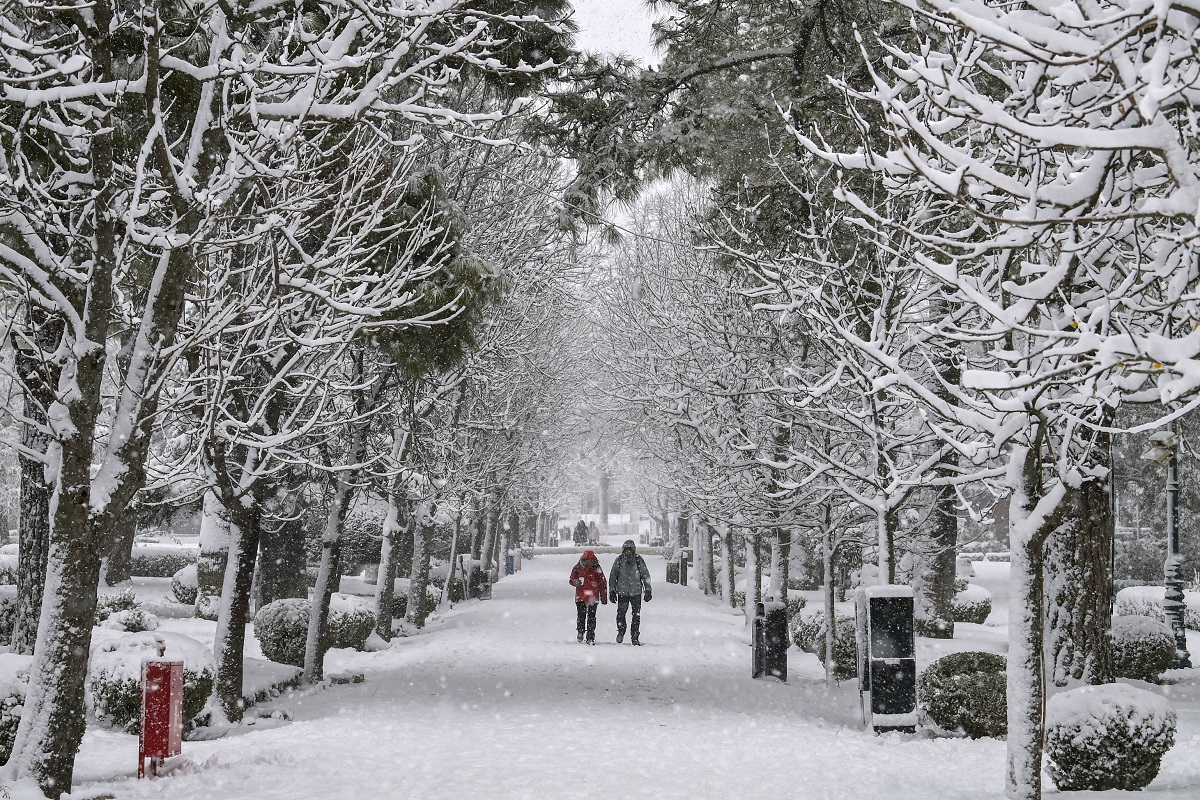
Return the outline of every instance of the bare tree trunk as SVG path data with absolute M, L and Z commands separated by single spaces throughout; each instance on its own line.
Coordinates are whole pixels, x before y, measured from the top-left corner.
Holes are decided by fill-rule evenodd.
M 44 592 L 50 543 L 51 513 L 50 508 L 51 488 L 46 480 L 45 462 L 17 453 L 20 476 L 19 494 L 17 606 L 11 643 L 11 652 L 29 655 L 34 649 Z M 40 352 L 54 349 L 62 333 L 61 323 L 48 321 L 36 308 L 26 308 L 27 330 L 14 330 L 12 339 L 15 344 L 15 365 L 21 385 L 25 422 L 20 426 L 21 444 L 26 451 L 45 455 L 50 447 L 46 411 L 54 399 L 54 388 L 59 382 L 59 369 L 41 359 Z
M 722 590 L 725 602 L 730 608 L 737 609 L 737 603 L 735 594 L 736 576 L 734 560 L 734 537 L 732 529 L 729 523 L 722 521 L 719 526 L 719 536 L 723 569 L 722 574 Z
M 458 511 L 455 515 L 448 562 L 448 574 L 442 590 L 441 605 L 449 606 L 451 587 L 456 578 L 456 570 L 459 553 L 459 544 L 462 527 L 462 508 L 460 503 Z M 544 521 L 545 515 L 543 514 L 538 516 L 539 526 Z M 538 536 L 545 530 L 543 525 Z
M 1042 767 L 1045 721 L 1044 623 L 1045 607 L 1043 575 L 1043 553 L 1046 539 L 1060 523 L 1064 510 L 1065 490 L 1059 483 L 1052 494 L 1043 493 L 1043 463 L 1032 447 L 1014 448 L 1013 459 L 1020 459 L 1020 486 L 1016 486 L 1009 504 L 1010 534 L 1010 616 L 1007 686 L 1008 717 L 1006 793 L 1015 800 L 1040 800 L 1042 792 Z
M 833 559 L 834 555 L 833 534 L 829 517 L 829 509 L 826 503 L 825 511 L 826 523 L 823 527 L 822 536 L 822 556 L 826 629 L 825 656 L 824 663 L 827 687 L 832 688 L 834 684 L 834 654 L 836 622 Z
M 225 715 L 232 723 L 241 720 L 244 709 L 243 687 L 244 667 L 245 631 L 249 614 L 254 568 L 259 546 L 260 511 L 257 503 L 244 504 L 236 501 L 225 512 L 229 520 L 231 545 L 226 563 L 218 611 L 214 650 L 217 662 L 217 671 L 214 692 Z
M 414 549 L 406 620 L 419 629 L 424 627 L 427 616 L 426 612 L 427 602 L 426 593 L 429 581 L 430 559 L 430 541 L 432 533 L 433 513 L 430 501 L 424 501 L 414 516 L 412 527 L 413 531 Z
M 339 475 L 337 489 L 327 518 L 322 537 L 322 554 L 317 582 L 314 588 L 305 651 L 304 680 L 310 684 L 323 680 L 323 664 L 328 642 L 328 614 L 333 593 L 340 587 L 341 535 L 354 491 L 349 476 Z M 354 451 L 350 463 L 356 463 L 359 455 Z
M 45 481 L 45 464 L 20 455 L 20 517 L 18 523 L 18 542 L 17 608 L 11 643 L 12 652 L 29 655 L 33 652 L 45 588 L 47 564 L 50 542 L 50 490 Z M 26 423 L 22 428 L 22 444 L 27 448 L 44 453 L 49 441 L 42 432 Z M 25 409 L 26 416 L 40 413 L 36 405 L 26 398 Z
M 498 511 L 495 498 L 489 494 L 482 511 L 483 516 L 484 532 L 482 539 L 480 553 L 481 567 L 485 575 L 492 567 L 493 552 L 495 545 Z
M 403 515 L 402 502 L 395 492 L 388 494 L 388 511 L 383 522 L 382 533 L 381 560 L 376 587 L 376 633 L 386 641 L 391 641 L 395 586 L 399 549 L 399 538 L 403 525 L 401 519 Z
M 210 489 L 204 493 L 200 531 L 200 552 L 197 562 L 197 580 L 198 588 L 194 616 L 204 619 L 217 620 L 220 604 L 220 594 L 224 581 L 232 535 L 230 518 L 223 503 L 215 491 Z
M 1112 681 L 1110 629 L 1112 613 L 1111 566 L 1113 530 L 1108 480 L 1092 480 L 1069 492 L 1066 500 L 1067 516 L 1047 541 L 1044 560 L 1047 602 L 1046 633 L 1046 655 L 1050 681 L 1057 686 L 1106 683 Z
M 260 525 L 260 545 L 258 563 L 259 607 L 281 599 L 302 598 L 308 597 L 303 521 L 297 518 Z
M 131 579 L 132 549 L 136 532 L 136 523 L 131 514 L 126 514 L 115 520 L 109 537 L 108 546 L 102 560 L 102 582 L 107 586 L 113 586 Z

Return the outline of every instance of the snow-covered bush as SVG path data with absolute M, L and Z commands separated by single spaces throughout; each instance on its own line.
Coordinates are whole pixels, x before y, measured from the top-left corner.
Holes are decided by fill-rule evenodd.
M 1046 754 L 1050 762 L 1047 769 L 1061 791 L 1138 790 L 1148 785 L 1158 773 L 1162 757 L 1174 744 L 1177 714 L 1162 696 L 1125 684 L 1106 684 L 1095 686 L 1086 686 L 1062 692 L 1049 699 L 1046 718 Z
M 303 667 L 311 603 L 308 599 L 294 598 L 276 601 L 260 608 L 254 619 L 254 631 L 264 655 L 271 661 Z M 375 625 L 376 619 L 368 598 L 336 593 L 331 598 L 327 635 L 327 646 L 335 648 L 352 648 L 362 650 Z
M 4 653 L 0 655 L 0 763 L 6 762 L 11 754 L 20 720 L 28 685 L 29 671 L 33 656 Z
M 1171 630 L 1163 623 L 1149 616 L 1129 616 L 1113 616 L 1111 623 L 1110 633 L 1112 644 L 1112 663 L 1115 676 L 1157 682 L 1161 673 L 1170 667 L 1176 653 L 1176 645 Z
M 101 623 L 101 627 L 108 629 L 129 632 L 156 631 L 159 626 L 159 621 L 156 616 L 140 608 L 135 608 L 114 612 L 109 615 L 106 620 Z
M 0 586 L 0 643 L 5 644 L 11 643 L 17 610 L 17 590 L 15 586 Z
M 98 597 L 94 620 L 94 625 L 101 625 L 111 614 L 121 611 L 127 611 L 140 608 L 132 588 L 126 587 L 114 593 L 101 595 Z
M 1118 591 L 1114 604 L 1114 615 L 1127 616 L 1150 616 L 1168 625 L 1163 605 L 1165 592 L 1164 586 L 1131 586 Z M 1184 626 L 1193 630 L 1200 630 L 1200 592 L 1184 591 Z
M 368 598 L 339 593 L 334 593 L 331 598 L 328 628 L 329 646 L 335 648 L 352 648 L 361 651 L 375 626 L 376 619 L 371 602 Z
M 398 592 L 393 596 L 392 613 L 392 619 L 404 619 L 407 612 L 409 595 L 407 590 Z M 441 593 L 439 589 L 431 584 L 426 587 L 426 603 L 423 614 L 426 618 L 435 611 L 440 601 Z M 458 584 L 461 588 L 462 582 L 458 580 Z M 451 598 L 450 602 L 459 602 Z M 454 590 L 452 583 L 451 593 Z
M 16 585 L 19 568 L 17 555 L 12 555 L 0 554 L 0 586 L 9 585 Z
M 272 661 L 299 667 L 303 666 L 308 624 L 311 604 L 307 598 L 294 598 L 275 601 L 260 608 L 254 618 L 253 625 L 254 633 L 266 658 Z
M 198 555 L 197 550 L 179 547 L 152 546 L 148 547 L 135 546 L 132 552 L 130 563 L 130 574 L 139 577 L 148 577 L 169 578 L 185 566 L 196 563 Z
M 857 657 L 854 603 L 838 603 L 835 608 L 835 640 L 833 649 L 834 675 L 841 680 L 857 674 Z M 824 664 L 826 660 L 826 620 L 823 606 L 802 609 L 792 620 L 791 625 L 793 640 L 802 650 L 816 655 Z
M 992 607 L 991 593 L 986 589 L 978 585 L 968 583 L 956 593 L 953 602 L 953 617 L 956 622 L 983 624 L 991 613 Z
M 203 643 L 180 634 L 165 632 L 144 632 L 131 634 L 99 644 L 93 650 L 89 665 L 87 684 L 89 708 L 97 719 L 107 725 L 133 733 L 138 733 L 140 723 L 141 665 L 143 661 L 160 658 L 160 648 L 165 648 L 161 658 L 165 660 L 180 660 L 184 663 L 183 716 L 187 722 L 202 711 L 212 690 L 216 669 L 212 654 Z
M 1007 658 L 992 653 L 980 652 L 961 652 L 944 656 L 936 660 L 920 674 L 918 682 L 918 699 L 922 711 L 929 720 L 945 731 L 960 731 L 971 738 L 1005 736 L 1007 731 L 1006 678 Z
M 173 595 L 179 603 L 187 605 L 194 605 L 198 594 L 197 564 L 190 564 L 177 571 L 172 577 L 171 586 Z

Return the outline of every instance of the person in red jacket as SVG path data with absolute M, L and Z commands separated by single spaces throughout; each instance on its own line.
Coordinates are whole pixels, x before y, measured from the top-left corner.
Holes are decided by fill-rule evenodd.
M 575 599 L 577 611 L 577 641 L 584 642 L 586 629 L 586 643 L 595 645 L 596 614 L 598 602 L 607 604 L 607 580 L 594 551 L 586 550 L 571 572 L 570 584 L 576 588 Z

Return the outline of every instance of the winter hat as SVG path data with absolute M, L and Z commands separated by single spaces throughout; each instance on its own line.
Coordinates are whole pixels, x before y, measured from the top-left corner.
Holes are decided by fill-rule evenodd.
M 622 546 L 622 550 L 628 549 L 636 551 L 636 546 L 634 540 L 628 539 L 623 542 Z
M 585 550 L 582 554 L 581 561 L 590 560 L 597 560 L 596 554 L 591 550 Z

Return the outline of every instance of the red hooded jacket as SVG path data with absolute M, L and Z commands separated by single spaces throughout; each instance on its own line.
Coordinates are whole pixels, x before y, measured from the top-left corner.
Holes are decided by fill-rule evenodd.
M 581 560 L 571 570 L 570 584 L 576 587 L 576 602 L 595 604 L 597 602 L 607 604 L 607 582 L 594 551 L 588 550 L 582 554 Z

